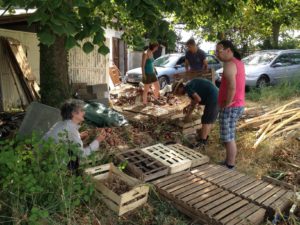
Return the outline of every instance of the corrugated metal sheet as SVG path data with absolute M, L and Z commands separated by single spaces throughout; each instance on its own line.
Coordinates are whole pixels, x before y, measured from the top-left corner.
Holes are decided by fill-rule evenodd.
M 8 111 L 13 108 L 19 108 L 23 105 L 21 104 L 27 105 L 28 103 L 27 98 L 26 100 L 25 94 L 14 72 L 11 68 L 9 63 L 8 58 L 4 53 L 2 45 L 0 43 L 0 80 L 2 100 L 3 109 L 4 111 Z
M 108 83 L 108 77 L 107 73 L 108 61 L 107 56 L 104 56 L 98 53 L 97 48 L 94 49 L 94 51 L 88 54 L 84 53 L 82 49 L 78 47 L 74 47 L 76 48 L 71 49 L 69 53 L 69 73 L 70 79 L 72 83 L 79 83 L 83 82 L 89 84 L 87 85 L 92 85 L 102 83 Z

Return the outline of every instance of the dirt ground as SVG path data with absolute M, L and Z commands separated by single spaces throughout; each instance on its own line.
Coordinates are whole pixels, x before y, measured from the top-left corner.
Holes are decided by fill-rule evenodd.
M 267 175 L 292 185 L 299 188 L 300 184 L 300 143 L 299 139 L 300 135 L 300 131 L 295 131 L 268 139 L 261 144 L 255 149 L 252 147 L 256 140 L 255 134 L 256 130 L 250 129 L 237 131 L 237 138 L 238 153 L 237 158 L 237 170 L 257 178 Z M 123 143 L 121 145 L 111 145 L 107 142 L 102 146 L 108 154 L 112 155 L 120 151 L 136 147 L 140 147 L 154 144 L 176 142 L 185 144 L 190 141 L 186 137 L 182 135 L 177 126 L 168 122 L 153 119 L 146 122 L 138 123 L 133 123 L 126 127 L 120 128 L 114 128 L 112 133 L 116 133 L 115 137 L 119 141 L 111 141 Z M 193 224 L 190 220 L 175 209 L 171 204 L 161 200 L 152 190 L 151 195 L 146 205 L 139 209 L 120 217 L 112 216 L 112 212 L 106 209 L 106 206 L 101 203 L 96 204 L 99 209 L 95 210 L 100 212 L 101 224 L 161 224 L 165 225 L 178 224 Z M 214 128 L 210 135 L 208 146 L 204 149 L 198 150 L 210 157 L 211 162 L 217 163 L 223 160 L 225 153 L 224 148 L 219 141 L 219 130 L 217 122 Z M 258 103 L 247 102 L 247 107 L 259 107 Z M 260 107 L 271 109 L 277 106 L 264 104 Z
M 237 163 L 237 170 L 257 178 L 267 175 L 300 188 L 300 131 L 295 131 L 272 137 L 263 142 L 255 149 L 252 147 L 256 140 L 256 129 L 245 129 L 237 132 L 237 144 L 238 148 Z M 102 201 L 95 198 L 89 205 L 82 206 L 79 211 L 78 215 L 74 215 L 75 224 L 120 225 L 127 224 L 150 225 L 177 225 L 192 224 L 192 221 L 174 208 L 172 204 L 163 200 L 159 197 L 151 186 L 150 196 L 148 202 L 142 207 L 119 217 L 106 206 Z M 141 121 L 129 122 L 129 125 L 123 127 L 109 128 L 109 137 L 100 145 L 101 151 L 98 156 L 98 162 L 103 164 L 114 161 L 114 155 L 119 152 L 130 149 L 147 146 L 159 143 L 178 143 L 187 144 L 190 140 L 182 134 L 176 124 L 166 121 L 168 120 L 150 119 L 147 121 Z M 217 122 L 210 135 L 208 144 L 204 149 L 198 150 L 202 153 L 209 156 L 212 163 L 217 163 L 223 160 L 225 153 L 224 148 L 219 141 L 219 127 Z M 270 103 L 260 103 L 247 101 L 247 108 L 255 107 L 263 109 L 272 109 L 286 102 Z M 92 139 L 97 133 L 96 128 L 85 126 L 85 129 L 89 129 Z M 121 183 L 113 180 L 112 183 L 116 182 Z

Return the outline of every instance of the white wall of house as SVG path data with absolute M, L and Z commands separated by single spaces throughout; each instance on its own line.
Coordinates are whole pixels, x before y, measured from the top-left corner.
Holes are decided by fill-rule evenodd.
M 129 50 L 128 53 L 128 70 L 130 70 L 136 68 L 141 67 L 142 57 L 143 52 L 141 51 L 137 51 Z
M 70 81 L 74 83 L 77 82 L 84 82 L 90 84 L 108 83 L 112 89 L 113 85 L 109 76 L 109 68 L 113 63 L 113 55 L 112 51 L 113 41 L 113 37 L 120 39 L 123 33 L 122 31 L 117 31 L 110 28 L 105 29 L 106 45 L 110 48 L 110 53 L 105 56 L 102 55 L 97 52 L 98 48 L 95 47 L 94 51 L 89 54 L 85 54 L 80 47 L 76 47 L 72 48 L 69 53 L 69 71 Z M 36 34 L 34 33 L 4 29 L 0 29 L 0 36 L 9 37 L 16 39 L 21 43 L 24 48 L 26 52 L 29 63 L 32 69 L 33 73 L 36 77 L 38 84 L 40 83 L 40 57 L 39 42 Z M 120 64 L 123 70 L 125 66 L 124 62 Z M 120 57 L 124 57 L 124 52 L 120 52 Z
M 36 34 L 34 33 L 19 31 L 10 30 L 6 29 L 0 29 L 0 36 L 9 37 L 18 40 L 22 45 L 27 55 L 28 62 L 31 67 L 32 71 L 36 78 L 38 85 L 40 82 L 40 73 L 39 69 L 40 61 L 39 42 Z
M 142 51 L 138 51 L 128 50 L 128 70 L 130 70 L 136 68 L 141 67 L 142 57 L 143 52 Z M 165 55 L 166 47 L 164 46 L 162 46 L 162 50 L 161 55 Z
M 87 83 L 88 85 L 92 85 L 102 83 L 108 83 L 109 81 L 108 70 L 108 66 L 109 56 L 104 56 L 98 53 L 98 47 L 95 46 L 94 50 L 91 53 L 87 54 L 79 47 L 72 48 L 69 52 L 69 68 L 68 66 L 69 71 L 70 81 L 73 83 Z M 106 42 L 108 43 L 108 39 Z

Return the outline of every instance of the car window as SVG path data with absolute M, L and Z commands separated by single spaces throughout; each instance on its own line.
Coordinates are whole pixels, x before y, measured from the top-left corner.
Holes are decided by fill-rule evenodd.
M 293 53 L 292 52 L 291 57 L 292 64 L 300 65 L 300 53 Z
M 209 65 L 210 64 L 217 64 L 218 62 L 213 56 L 209 56 L 209 54 L 206 58 L 206 59 Z
M 185 57 L 184 56 L 180 58 L 176 64 L 177 65 L 183 65 L 185 61 Z
M 256 53 L 248 56 L 248 57 L 243 58 L 242 62 L 243 61 L 246 65 L 265 65 L 271 62 L 277 55 L 276 53 L 264 52 L 259 52 L 261 53 Z
M 275 63 L 281 64 L 281 66 L 288 66 L 292 64 L 291 57 L 290 58 L 291 54 L 283 54 L 279 56 L 275 61 Z
M 153 64 L 155 65 L 153 66 L 162 67 L 173 67 L 175 66 L 177 61 L 178 61 L 179 56 L 177 55 L 166 55 L 161 57 L 160 57 L 155 60 Z

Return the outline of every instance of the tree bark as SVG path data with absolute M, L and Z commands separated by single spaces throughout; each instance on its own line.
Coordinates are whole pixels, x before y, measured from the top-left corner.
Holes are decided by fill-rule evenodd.
M 226 35 L 225 34 L 224 32 L 218 32 L 217 35 L 217 39 L 220 40 L 224 40 Z
M 70 86 L 68 72 L 68 52 L 66 51 L 64 46 L 65 42 L 65 37 L 57 37 L 55 43 L 49 47 L 40 43 L 40 77 L 41 95 L 41 99 L 42 103 L 55 107 L 59 107 L 62 102 L 70 97 Z
M 273 48 L 278 48 L 279 36 L 280 31 L 281 23 L 280 23 L 276 21 L 272 21 L 272 42 Z

